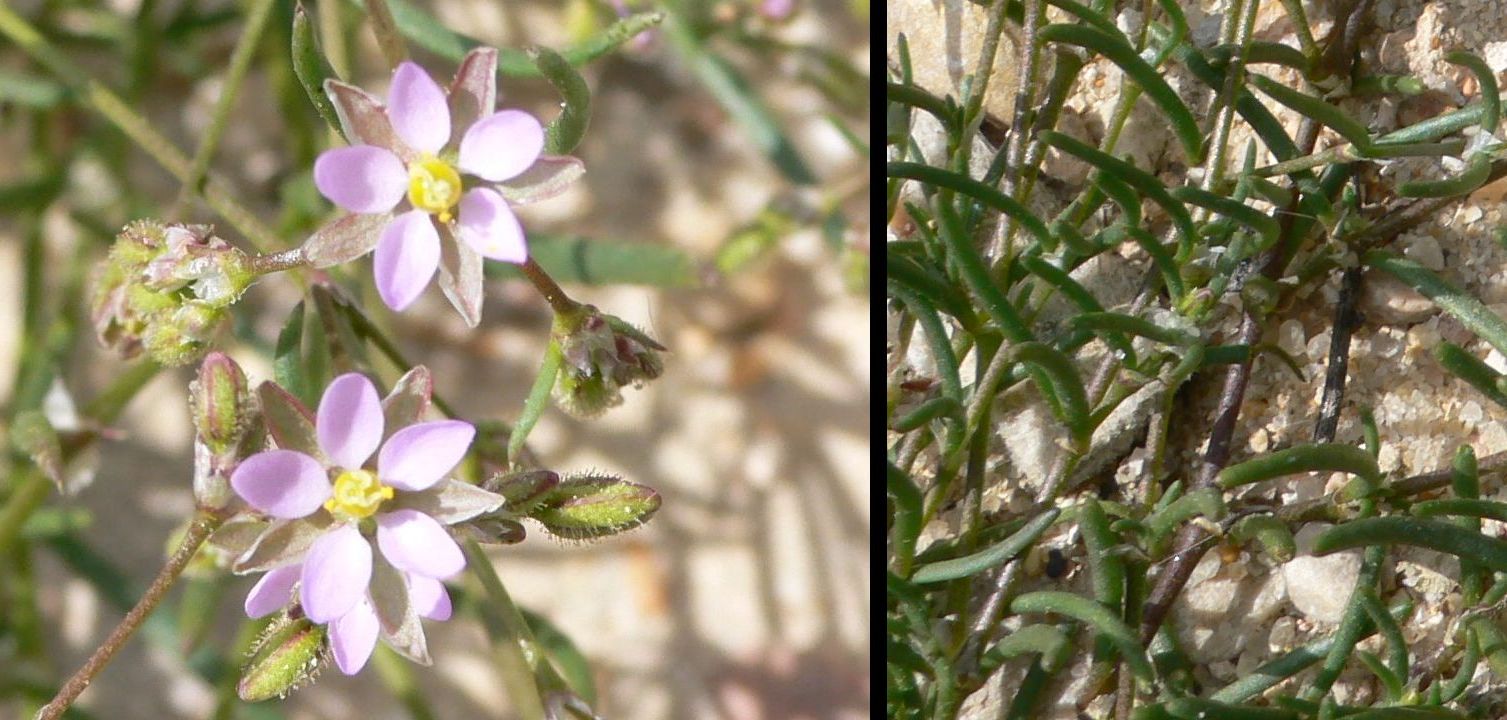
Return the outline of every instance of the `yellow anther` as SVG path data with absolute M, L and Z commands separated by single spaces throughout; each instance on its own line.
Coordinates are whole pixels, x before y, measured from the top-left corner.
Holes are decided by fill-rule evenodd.
M 425 156 L 409 164 L 410 179 L 408 193 L 409 200 L 415 208 L 438 215 L 441 222 L 448 223 L 451 217 L 451 209 L 460 201 L 462 193 L 462 183 L 458 171 L 448 163 L 432 156 Z
M 325 502 L 324 507 L 335 516 L 342 519 L 362 519 L 374 514 L 383 501 L 393 498 L 394 493 L 393 488 L 381 484 L 374 473 L 364 470 L 346 470 L 335 479 L 332 497 Z

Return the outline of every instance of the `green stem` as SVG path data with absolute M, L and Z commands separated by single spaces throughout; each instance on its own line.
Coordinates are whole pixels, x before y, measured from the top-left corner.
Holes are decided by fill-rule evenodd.
M 549 403 L 550 395 L 562 363 L 562 352 L 558 342 L 551 340 L 548 345 L 539 370 L 508 440 L 507 455 L 509 464 L 515 466 L 528 436 Z
M 233 52 L 210 122 L 192 158 L 187 177 L 183 183 L 177 198 L 167 214 L 168 218 L 176 218 L 193 195 L 199 192 L 215 151 L 223 135 L 240 89 L 267 25 L 276 0 L 255 0 L 246 19 L 246 25 Z
M 564 683 L 555 674 L 494 569 L 489 558 L 475 541 L 468 540 L 463 543 L 468 565 L 488 596 L 487 601 L 480 604 L 482 618 L 495 644 L 504 681 L 520 715 L 524 720 L 543 720 L 544 712 L 540 692 L 540 683 L 553 676 L 555 684 L 562 687 Z
M 275 253 L 251 256 L 249 260 L 249 268 L 255 275 L 262 275 L 285 271 L 305 266 L 308 262 L 301 248 L 295 248 Z
M 580 305 L 569 297 L 558 284 L 531 256 L 520 269 L 550 305 L 556 314 L 563 314 L 573 312 L 578 309 Z
M 66 681 L 55 697 L 38 712 L 34 720 L 57 720 L 88 686 L 156 607 L 167 593 L 206 539 L 224 521 L 220 516 L 201 513 L 190 526 L 178 548 L 161 570 L 141 598 L 77 672 Z

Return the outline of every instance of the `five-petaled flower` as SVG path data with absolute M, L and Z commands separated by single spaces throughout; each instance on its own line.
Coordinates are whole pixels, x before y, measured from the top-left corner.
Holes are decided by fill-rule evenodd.
M 246 597 L 245 610 L 251 618 L 267 615 L 289 604 L 296 588 L 303 613 L 314 623 L 327 624 L 336 666 L 352 675 L 365 665 L 380 634 L 396 647 L 417 640 L 419 660 L 427 660 L 416 618 L 448 619 L 452 606 L 441 581 L 463 570 L 466 558 L 443 524 L 462 521 L 500 506 L 503 498 L 446 477 L 465 455 L 476 433 L 472 424 L 456 420 L 417 422 L 385 435 L 384 406 L 371 382 L 363 375 L 352 373 L 335 378 L 324 392 L 313 423 L 318 446 L 306 452 L 283 448 L 262 451 L 241 461 L 229 479 L 233 490 L 252 507 L 274 519 L 274 533 L 291 523 L 312 540 L 304 554 L 266 572 Z M 457 492 L 471 501 L 454 503 Z
M 467 248 L 489 259 L 518 263 L 528 259 L 523 230 L 496 184 L 520 175 L 539 159 L 544 146 L 544 129 L 534 116 L 519 110 L 495 110 L 495 51 L 481 48 L 463 62 L 448 94 L 418 65 L 405 61 L 395 69 L 386 108 L 359 89 L 331 80 L 326 85 L 352 145 L 326 151 L 317 158 L 314 168 L 315 185 L 325 197 L 351 213 L 374 216 L 381 229 L 375 246 L 374 271 L 378 292 L 390 309 L 401 310 L 409 306 L 429 283 L 442 261 L 441 235 L 452 236 Z

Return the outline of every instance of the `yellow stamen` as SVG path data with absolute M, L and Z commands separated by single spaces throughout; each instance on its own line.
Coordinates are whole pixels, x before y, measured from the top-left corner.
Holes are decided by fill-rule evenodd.
M 394 492 L 393 488 L 381 484 L 374 473 L 364 470 L 346 470 L 335 479 L 332 497 L 324 503 L 324 507 L 335 516 L 342 519 L 362 519 L 374 514 L 383 501 L 393 498 Z
M 408 197 L 413 207 L 439 216 L 441 223 L 448 223 L 452 216 L 450 211 L 461 199 L 462 185 L 459 173 L 452 165 L 435 157 L 427 155 L 409 164 L 410 178 Z

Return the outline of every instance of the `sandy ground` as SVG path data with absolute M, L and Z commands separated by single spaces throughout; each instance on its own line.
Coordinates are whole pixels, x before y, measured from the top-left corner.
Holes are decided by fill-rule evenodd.
M 739 277 L 688 290 L 567 288 L 578 296 L 648 328 L 673 349 L 661 379 L 597 421 L 583 422 L 549 410 L 530 442 L 546 466 L 562 471 L 599 469 L 656 487 L 664 506 L 648 528 L 591 545 L 559 543 L 534 530 L 526 542 L 494 552 L 495 565 L 519 603 L 543 614 L 571 636 L 591 660 L 602 699 L 598 709 L 608 718 L 858 718 L 868 716 L 869 589 L 868 300 L 844 289 L 834 256 L 813 231 L 789 236 L 773 256 Z M 708 261 L 721 239 L 752 218 L 779 188 L 776 174 L 671 60 L 651 54 L 602 62 L 587 71 L 596 96 L 593 128 L 581 150 L 589 175 L 570 194 L 522 212 L 525 227 L 675 244 Z M 163 374 L 132 404 L 119 424 L 129 438 L 105 446 L 101 478 L 73 502 L 95 513 L 88 540 L 143 585 L 160 564 L 167 535 L 191 510 L 187 371 Z M 525 394 L 549 327 L 541 302 L 523 284 L 493 282 L 480 329 L 469 333 L 434 288 L 395 325 L 407 352 L 434 370 L 437 391 L 474 416 L 513 417 Z M 188 672 L 175 653 L 133 641 L 84 697 L 82 705 L 108 720 L 205 717 L 214 691 Z M 435 667 L 414 669 L 442 718 L 510 718 L 478 622 L 427 623 Z M 36 551 L 54 669 L 60 676 L 75 668 L 118 618 L 86 583 L 67 574 L 49 551 Z M 332 671 L 281 705 L 292 720 L 380 720 L 407 717 L 370 670 L 352 680 Z M 867 171 L 821 120 L 814 95 L 770 75 L 758 75 L 817 174 L 831 181 Z M 512 44 L 561 42 L 549 4 L 452 3 L 439 8 L 446 21 L 484 39 Z M 251 184 L 277 168 L 275 113 L 253 99 L 266 87 L 254 74 L 242 97 L 246 120 L 231 127 L 216 168 L 234 181 Z M 865 28 L 839 23 L 840 7 L 818 8 L 787 29 L 793 38 L 840 40 L 854 61 L 867 66 Z M 18 246 L 15 228 L 0 220 L 0 336 L 10 337 L 19 320 Z M 267 341 L 297 298 L 291 285 L 271 279 L 249 292 L 243 307 Z M 122 367 L 87 343 L 68 374 L 71 390 L 85 399 Z M 186 107 L 152 109 L 153 117 L 185 147 L 214 93 L 199 87 Z M 212 643 L 227 644 L 248 579 L 232 584 Z M 175 190 L 148 160 L 137 157 L 140 176 L 166 204 Z M 502 88 L 505 101 L 547 113 L 548 96 Z M 242 347 L 233 350 L 256 380 L 269 377 L 267 363 Z M 13 375 L 15 345 L 0 342 L 0 377 Z M 60 214 L 50 220 L 66 238 L 70 222 Z M 380 72 L 359 78 L 380 90 Z M 359 51 L 377 57 L 365 38 Z

